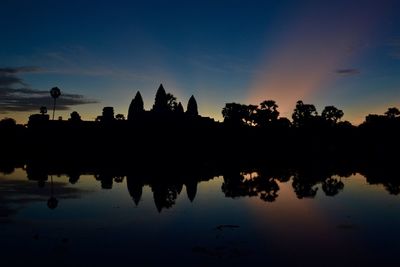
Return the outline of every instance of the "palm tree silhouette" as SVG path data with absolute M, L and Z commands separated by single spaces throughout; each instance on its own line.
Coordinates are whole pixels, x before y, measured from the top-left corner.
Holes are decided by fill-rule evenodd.
M 50 193 L 50 197 L 47 202 L 47 205 L 49 209 L 54 210 L 58 205 L 58 201 L 56 197 L 54 197 L 53 184 L 53 178 L 51 174 L 50 179 L 50 187 L 51 191 Z
M 54 100 L 53 110 L 53 114 L 52 118 L 54 121 L 55 110 L 56 104 L 56 100 L 61 94 L 61 92 L 59 88 L 58 87 L 54 87 L 50 90 L 50 94 Z
M 43 116 L 44 115 L 47 113 L 47 107 L 45 106 L 41 106 L 40 108 L 40 112 Z

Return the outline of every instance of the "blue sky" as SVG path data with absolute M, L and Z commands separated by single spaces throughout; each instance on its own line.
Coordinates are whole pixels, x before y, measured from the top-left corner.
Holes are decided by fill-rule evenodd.
M 221 110 L 226 102 L 235 102 L 256 104 L 266 99 L 275 99 L 280 107 L 281 115 L 289 117 L 297 100 L 314 103 L 320 111 L 325 105 L 334 105 L 344 110 L 346 119 L 359 124 L 368 113 L 382 113 L 390 106 L 400 106 L 400 20 L 396 13 L 400 6 L 396 1 L 256 1 L 117 1 L 12 1 L 2 1 L 2 14 L 0 21 L 3 28 L 0 49 L 0 117 L 14 117 L 20 122 L 26 122 L 29 114 L 36 113 L 42 105 L 51 106 L 51 100 L 46 93 L 53 86 L 61 87 L 60 110 L 56 113 L 67 119 L 72 111 L 77 110 L 84 119 L 93 120 L 105 106 L 113 106 L 116 113 L 126 114 L 130 101 L 138 89 L 142 92 L 146 108 L 151 108 L 156 90 L 161 83 L 185 105 L 193 93 L 198 101 L 200 114 L 221 120 Z

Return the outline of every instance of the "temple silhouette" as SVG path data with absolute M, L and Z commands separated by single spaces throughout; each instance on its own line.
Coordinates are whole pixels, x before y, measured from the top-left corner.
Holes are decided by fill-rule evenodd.
M 0 156 L 0 160 L 32 160 L 54 165 L 67 163 L 72 164 L 127 166 L 144 166 L 168 169 L 172 166 L 226 166 L 233 165 L 242 166 L 272 164 L 300 167 L 306 165 L 330 165 L 334 166 L 351 164 L 366 165 L 395 164 L 396 159 L 395 155 L 400 149 L 398 138 L 400 131 L 400 110 L 394 107 L 389 108 L 385 114 L 381 115 L 372 114 L 367 116 L 364 122 L 357 127 L 342 119 L 345 112 L 333 106 L 326 106 L 319 115 L 315 105 L 297 101 L 291 120 L 280 116 L 277 103 L 272 100 L 266 100 L 257 105 L 248 105 L 228 102 L 222 110 L 224 122 L 218 122 L 211 118 L 202 116 L 198 113 L 198 104 L 194 96 L 190 97 L 185 110 L 183 104 L 172 94 L 167 92 L 161 84 L 156 92 L 153 107 L 145 111 L 143 99 L 138 90 L 127 109 L 127 115 L 114 113 L 113 107 L 103 107 L 102 114 L 92 121 L 84 121 L 76 111 L 71 112 L 69 119 L 51 119 L 47 112 L 47 107 L 39 107 L 40 113 L 31 115 L 27 125 L 19 125 L 12 119 L 4 119 L 0 121 L 0 140 L 3 152 Z M 62 97 L 62 93 L 54 89 L 55 93 L 54 98 L 53 117 L 56 109 L 56 97 Z M 309 194 L 313 195 L 313 190 L 309 187 Z M 307 185 L 299 184 L 299 189 Z

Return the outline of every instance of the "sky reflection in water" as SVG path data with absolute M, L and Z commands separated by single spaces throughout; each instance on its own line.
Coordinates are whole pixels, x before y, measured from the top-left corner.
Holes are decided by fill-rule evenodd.
M 275 201 L 266 201 L 258 194 L 251 196 L 227 197 L 223 191 L 226 186 L 223 175 L 197 184 L 197 189 L 186 185 L 166 186 L 144 185 L 138 206 L 127 189 L 127 176 L 119 182 L 112 181 L 112 189 L 102 189 L 100 181 L 96 180 L 94 175 L 81 175 L 76 184 L 70 184 L 68 175 L 53 176 L 54 195 L 58 200 L 58 206 L 53 211 L 47 207 L 50 191 L 49 179 L 41 189 L 36 181 L 28 180 L 25 170 L 17 169 L 11 174 L 0 174 L 0 213 L 2 262 L 10 264 L 78 266 L 115 264 L 149 266 L 165 265 L 170 266 L 242 266 L 246 264 L 284 265 L 293 264 L 313 266 L 374 265 L 391 265 L 396 263 L 395 256 L 399 248 L 400 231 L 398 227 L 400 221 L 399 196 L 391 194 L 381 185 L 370 185 L 362 175 L 358 174 L 346 178 L 334 177 L 345 185 L 334 197 L 325 195 L 321 182 L 314 186 L 317 190 L 314 198 L 299 198 L 293 188 L 293 177 L 287 182 L 275 181 L 279 188 Z M 162 202 L 155 204 L 154 196 L 158 198 L 169 197 L 169 208 Z M 250 181 L 255 174 L 244 176 Z

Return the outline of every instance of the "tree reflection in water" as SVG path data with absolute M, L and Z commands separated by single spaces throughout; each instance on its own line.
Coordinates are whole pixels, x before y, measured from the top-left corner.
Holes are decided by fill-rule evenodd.
M 203 168 L 185 168 L 181 171 L 172 172 L 172 169 L 162 168 L 117 168 L 98 166 L 92 166 L 48 165 L 38 162 L 28 162 L 23 164 L 9 163 L 2 162 L 0 171 L 8 174 L 13 172 L 15 168 L 20 168 L 24 166 L 29 180 L 37 181 L 39 187 L 45 186 L 49 176 L 51 189 L 49 198 L 47 203 L 49 208 L 53 209 L 57 207 L 58 201 L 54 193 L 53 176 L 65 174 L 69 177 L 69 183 L 76 184 L 82 175 L 92 174 L 100 183 L 102 189 L 112 189 L 114 183 L 121 183 L 125 181 L 129 193 L 135 205 L 139 205 L 143 194 L 143 187 L 148 185 L 153 194 L 153 198 L 156 209 L 160 212 L 164 209 L 168 209 L 174 206 L 184 186 L 188 198 L 192 203 L 196 199 L 198 182 L 207 181 L 219 176 L 223 177 L 221 190 L 227 198 L 249 197 L 257 197 L 266 202 L 274 202 L 279 198 L 280 183 L 291 183 L 294 192 L 298 199 L 309 198 L 314 198 L 320 189 L 327 196 L 333 197 L 340 193 L 345 186 L 342 180 L 358 172 L 365 176 L 368 184 L 382 184 L 388 193 L 395 195 L 400 194 L 400 183 L 398 177 L 398 172 L 394 165 L 386 166 L 380 166 L 371 168 L 366 165 L 341 168 L 323 165 L 298 168 L 283 166 L 273 166 L 253 168 L 228 167 L 220 168 L 213 167 Z

